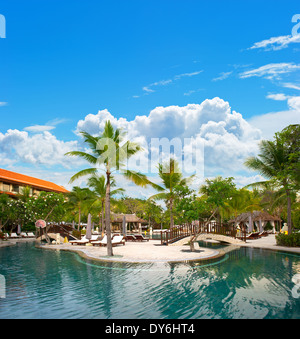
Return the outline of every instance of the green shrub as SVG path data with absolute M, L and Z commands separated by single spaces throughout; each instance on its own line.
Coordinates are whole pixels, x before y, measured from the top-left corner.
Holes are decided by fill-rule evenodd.
M 283 234 L 278 234 L 276 237 L 276 241 L 278 246 L 296 247 L 300 247 L 300 233 L 293 233 L 289 235 Z
M 81 239 L 81 231 L 75 230 L 72 231 L 72 236 L 78 239 Z

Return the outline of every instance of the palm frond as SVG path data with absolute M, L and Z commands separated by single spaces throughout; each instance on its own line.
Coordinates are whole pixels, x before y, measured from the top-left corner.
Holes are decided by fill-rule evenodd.
M 77 156 L 84 159 L 91 164 L 95 165 L 97 162 L 97 158 L 94 156 L 88 153 L 79 151 L 72 151 L 67 153 L 64 155 L 71 156 Z
M 150 199 L 147 200 L 152 200 L 156 201 L 163 200 L 168 200 L 169 196 L 169 193 L 163 192 L 164 193 L 159 193 L 154 195 L 148 198 Z
M 81 171 L 80 171 L 71 177 L 70 182 L 69 180 L 69 184 L 73 183 L 73 182 L 81 177 L 89 175 L 93 175 L 93 174 L 97 173 L 97 168 L 88 168 L 90 169 L 85 169 Z
M 133 182 L 137 185 L 143 187 L 145 187 L 150 184 L 150 182 L 146 176 L 146 175 L 143 174 L 139 172 L 133 171 L 131 171 L 127 169 L 128 170 L 122 170 L 121 173 L 125 178 Z

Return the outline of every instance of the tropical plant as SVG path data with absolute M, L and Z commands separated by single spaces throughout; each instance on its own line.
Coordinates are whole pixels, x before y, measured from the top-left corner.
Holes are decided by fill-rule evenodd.
M 231 197 L 225 201 L 224 205 L 221 209 L 221 213 L 225 216 L 229 218 L 233 217 L 236 223 L 237 218 L 239 214 L 246 212 L 252 212 L 255 210 L 261 210 L 261 198 L 257 191 L 252 192 L 245 188 L 244 188 L 233 191 Z
M 86 210 L 87 206 L 90 202 L 92 198 L 92 192 L 87 188 L 81 188 L 77 186 L 73 187 L 72 191 L 67 194 L 68 201 L 67 206 L 67 210 L 77 211 L 78 215 L 78 231 L 80 230 L 82 213 Z
M 95 194 L 94 196 L 91 200 L 91 207 L 95 207 L 98 208 L 99 205 L 99 226 L 100 224 L 100 214 L 101 216 L 101 223 L 102 233 L 104 233 L 104 213 L 106 194 L 106 179 L 104 175 L 93 174 L 88 180 L 88 186 L 93 190 L 91 191 Z M 123 193 L 125 190 L 121 188 L 116 188 L 118 189 L 115 189 L 110 192 L 110 196 L 112 197 L 115 195 Z M 111 184 L 111 188 L 115 186 L 115 182 L 112 178 Z
M 132 181 L 137 185 L 144 187 L 152 183 L 147 178 L 145 175 L 138 172 L 129 170 L 126 165 L 128 159 L 142 150 L 139 144 L 124 139 L 126 135 L 119 129 L 114 129 L 110 121 L 106 121 L 103 133 L 99 136 L 93 136 L 86 132 L 82 131 L 81 134 L 84 138 L 85 143 L 89 145 L 91 153 L 79 151 L 68 152 L 66 155 L 79 157 L 84 159 L 89 162 L 92 167 L 80 171 L 71 178 L 70 183 L 83 176 L 92 175 L 96 174 L 101 166 L 104 171 L 106 176 L 106 188 L 105 211 L 105 221 L 107 237 L 107 247 L 108 257 L 113 255 L 111 236 L 110 211 L 111 207 L 110 203 L 111 191 L 111 181 L 112 173 L 116 171 L 120 173 L 126 178 Z
M 269 180 L 264 182 L 252 184 L 252 186 L 257 187 L 270 183 L 279 188 L 283 188 L 286 196 L 287 206 L 287 215 L 288 233 L 291 234 L 292 230 L 292 213 L 291 209 L 292 203 L 292 197 L 293 191 L 297 190 L 299 184 L 298 180 L 299 176 L 299 168 L 300 164 L 299 159 L 299 153 L 296 152 L 297 148 L 296 146 L 291 147 L 289 146 L 287 130 L 285 128 L 284 133 L 284 137 L 279 132 L 275 136 L 274 141 L 263 140 L 259 145 L 260 152 L 257 157 L 251 157 L 246 160 L 245 165 L 249 168 L 260 173 Z M 299 138 L 297 142 L 299 147 Z
M 174 158 L 170 158 L 170 160 L 164 163 L 161 163 L 158 165 L 159 175 L 163 183 L 163 186 L 156 185 L 156 189 L 160 192 L 150 197 L 149 199 L 154 200 L 165 200 L 170 214 L 170 228 L 174 227 L 174 214 L 173 216 L 174 201 L 176 194 L 174 190 L 176 186 L 186 186 L 190 182 L 191 182 L 194 176 L 187 178 L 183 178 L 183 175 L 180 170 L 178 162 Z
M 207 205 L 211 208 L 211 214 L 207 222 L 210 222 L 214 218 L 216 214 L 220 209 L 224 208 L 236 192 L 236 187 L 234 183 L 232 177 L 223 179 L 221 176 L 219 176 L 213 179 L 205 179 L 206 184 L 202 185 L 200 188 L 199 193 L 205 196 Z

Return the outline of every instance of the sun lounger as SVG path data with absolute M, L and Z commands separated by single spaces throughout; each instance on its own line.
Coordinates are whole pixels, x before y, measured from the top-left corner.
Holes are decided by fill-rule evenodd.
M 149 241 L 149 239 L 144 237 L 143 235 L 139 234 L 137 235 L 135 235 L 136 240 L 139 241 Z
M 98 241 L 96 240 L 100 237 L 97 235 L 92 235 L 91 240 L 87 239 L 85 235 L 81 240 L 73 240 L 68 242 L 72 244 L 71 245 L 75 244 L 76 245 L 84 245 L 91 242 Z
M 98 246 L 96 245 L 103 246 L 107 245 L 107 236 L 105 235 L 102 240 L 97 241 L 93 241 L 90 243 L 94 246 Z
M 261 232 L 259 233 L 259 237 L 264 237 L 268 236 L 268 232 L 266 231 Z
M 246 236 L 246 240 L 253 240 L 258 239 L 260 238 L 259 233 L 260 232 L 255 232 L 257 233 L 252 233 Z
M 133 235 L 126 235 L 125 238 L 126 241 L 133 241 L 133 242 L 137 241 L 136 237 Z
M 23 232 L 21 232 L 20 236 L 23 238 L 27 238 L 28 237 L 27 233 Z
M 30 238 L 35 238 L 35 234 L 33 232 L 29 232 L 28 234 L 27 232 L 27 237 Z
M 86 237 L 85 235 L 81 240 L 76 240 L 68 242 L 72 245 L 76 244 L 77 245 L 83 245 L 89 243 L 89 241 Z
M 15 238 L 19 238 L 21 237 L 16 234 L 18 233 L 11 233 L 10 237 L 8 237 L 12 239 Z
M 123 236 L 114 236 L 114 238 L 112 240 L 112 246 L 115 246 L 120 244 L 125 245 L 125 240 Z
M 114 236 L 112 240 L 112 246 L 116 246 L 120 244 L 126 245 L 125 244 L 125 240 L 123 236 Z M 92 242 L 93 246 L 98 246 L 96 245 L 103 246 L 107 246 L 107 236 L 105 235 L 103 239 L 100 241 L 94 241 Z

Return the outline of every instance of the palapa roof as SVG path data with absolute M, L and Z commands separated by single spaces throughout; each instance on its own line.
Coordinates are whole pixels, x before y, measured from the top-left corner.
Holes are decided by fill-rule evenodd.
M 252 211 L 254 212 L 249 212 L 243 213 L 238 216 L 236 220 L 234 219 L 232 219 L 228 222 L 231 223 L 238 222 L 236 223 L 244 222 L 248 222 L 249 220 L 250 214 L 252 214 L 252 221 L 260 221 L 258 220 L 267 221 L 279 221 L 281 220 L 279 217 L 270 215 L 268 212 L 262 211 Z
M 143 219 L 140 218 L 134 214 L 116 214 L 112 213 L 112 222 L 117 223 L 122 223 L 123 221 L 124 216 L 125 216 L 125 220 L 128 224 L 129 222 L 136 223 L 149 223 Z

